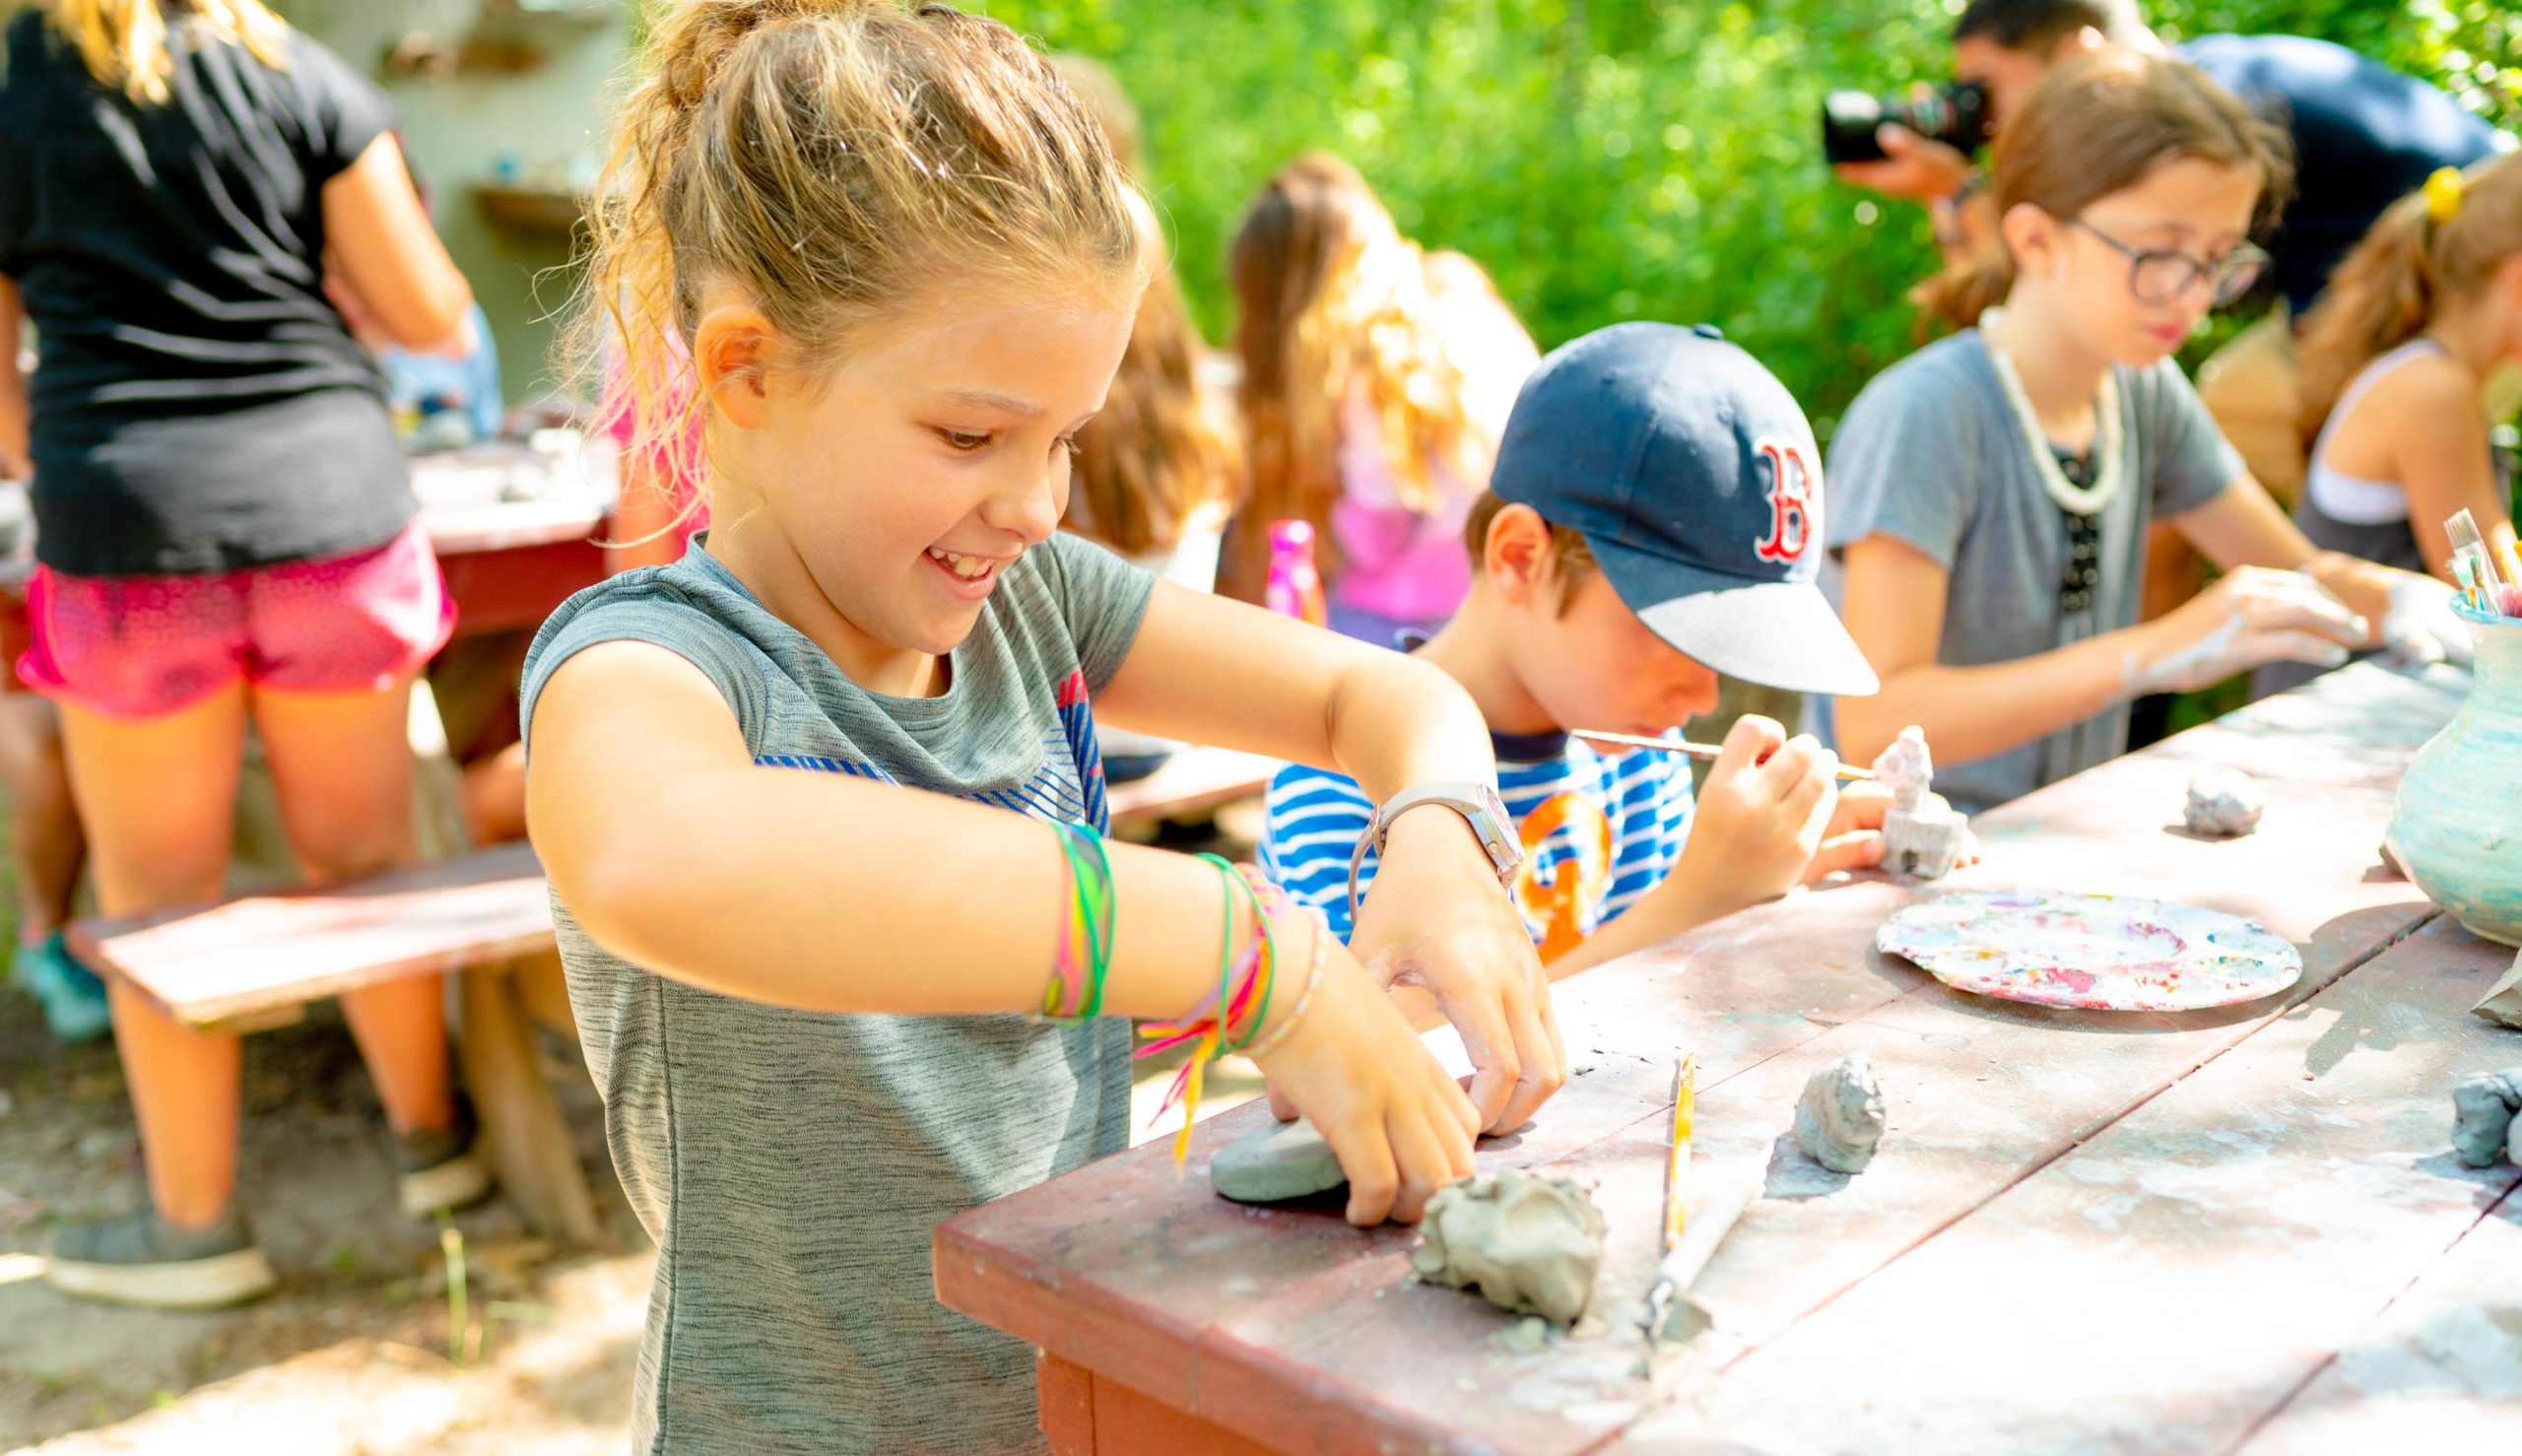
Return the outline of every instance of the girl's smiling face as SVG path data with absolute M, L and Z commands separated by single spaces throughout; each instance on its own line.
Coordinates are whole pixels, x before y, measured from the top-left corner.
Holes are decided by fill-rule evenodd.
M 773 353 L 763 316 L 741 303 L 714 308 L 698 328 L 696 354 L 727 426 L 712 442 L 713 480 L 725 496 L 709 546 L 778 615 L 809 634 L 861 686 L 880 693 L 929 691 L 928 663 L 963 641 L 1007 567 L 1054 532 L 1067 504 L 1074 437 L 1100 406 L 1130 335 L 1134 300 L 991 301 L 939 290 L 861 331 L 835 365 L 817 373 L 762 365 Z
M 2218 266 L 2248 241 L 2263 179 L 2254 167 L 2180 157 L 2156 166 L 2135 184 L 2094 200 L 2074 219 L 2057 219 L 2026 205 L 2018 209 L 2007 230 L 2019 266 L 2018 290 L 2026 284 L 2053 292 L 2055 305 L 2088 350 L 2120 364 L 2143 368 L 2174 354 L 2214 307 Z M 2131 251 L 2183 253 L 2198 265 L 2188 285 L 2167 297 L 2139 298 Z

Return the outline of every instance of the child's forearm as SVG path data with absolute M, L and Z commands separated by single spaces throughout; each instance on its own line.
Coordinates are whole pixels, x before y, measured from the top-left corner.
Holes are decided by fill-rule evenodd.
M 2109 631 L 2061 648 L 2005 663 L 1971 667 L 1926 664 L 1886 676 L 1876 695 L 1836 700 L 1836 731 L 1842 757 L 1852 763 L 1870 763 L 1906 725 L 1922 726 L 1940 761 L 1970 761 L 2006 752 L 2096 715 L 2136 694 L 2130 665 L 2146 656 L 2143 627 Z
M 31 411 L 27 378 L 21 365 L 20 343 L 24 316 L 21 298 L 13 282 L 0 277 L 0 477 L 20 478 L 29 472 Z
M 659 974 L 728 994 L 808 1011 L 911 1014 L 988 1014 L 1039 1009 L 1050 977 L 1071 881 L 1053 827 L 1039 821 L 916 790 L 796 770 L 731 766 L 645 785 L 618 824 L 582 836 L 536 834 L 560 896 L 599 945 Z M 1186 856 L 1109 842 L 1116 911 L 1105 1010 L 1130 1017 L 1171 1018 L 1189 1011 L 1217 986 L 1225 889 L 1216 868 Z M 1232 919 L 1238 948 L 1252 936 L 1251 912 L 1238 898 Z M 580 836 L 597 847 L 572 853 Z
M 1489 729 L 1476 703 L 1454 678 L 1432 665 L 1395 654 L 1377 654 L 1352 660 L 1340 673 L 1329 699 L 1324 738 L 1330 761 L 1313 764 L 1349 774 L 1377 804 L 1416 784 L 1436 781 L 1494 782 L 1496 767 Z

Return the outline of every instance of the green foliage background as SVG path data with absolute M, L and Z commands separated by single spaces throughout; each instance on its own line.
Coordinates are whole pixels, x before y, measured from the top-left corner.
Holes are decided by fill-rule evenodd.
M 1150 187 L 1171 222 L 1183 283 L 1210 337 L 1223 339 L 1231 305 L 1223 282 L 1224 251 L 1251 192 L 1282 161 L 1308 147 L 1335 149 L 1361 167 L 1414 237 L 1481 259 L 1545 348 L 1611 321 L 1633 317 L 1715 322 L 1766 362 L 1803 399 L 1823 437 L 1863 381 L 1912 345 L 1912 315 L 1901 295 L 1933 262 L 1923 214 L 1833 183 L 1819 159 L 1818 108 L 1824 91 L 1843 85 L 1886 91 L 1946 73 L 1954 0 L 1789 0 L 1721 4 L 1697 0 L 963 0 L 1059 48 L 1110 64 L 1144 112 Z M 2148 8 L 2167 37 L 2226 31 L 2293 33 L 2331 38 L 2444 86 L 2508 130 L 2522 131 L 2522 13 L 2502 0 L 2169 0 Z

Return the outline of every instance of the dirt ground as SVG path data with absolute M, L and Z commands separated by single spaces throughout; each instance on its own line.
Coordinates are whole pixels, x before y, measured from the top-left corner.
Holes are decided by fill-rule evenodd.
M 170 1314 L 85 1304 L 54 1293 L 41 1279 L 55 1220 L 133 1207 L 145 1192 L 122 1078 L 109 1041 L 64 1049 L 48 1036 L 33 1000 L 0 983 L 0 1450 L 46 1453 L 257 1451 L 265 1456 L 560 1455 L 621 1451 L 654 1254 L 609 1174 L 598 1101 L 572 1047 L 547 1041 L 548 1061 L 596 1187 L 606 1236 L 597 1248 L 563 1248 L 534 1237 L 498 1199 L 440 1225 L 404 1219 L 397 1210 L 381 1113 L 345 1026 L 328 1003 L 299 1025 L 246 1039 L 241 1193 L 248 1219 L 282 1278 L 278 1293 L 250 1307 L 214 1313 Z M 1202 1118 L 1256 1094 L 1258 1076 L 1238 1061 L 1212 1073 Z M 1138 1083 L 1133 1139 L 1167 1136 L 1179 1118 L 1150 1125 L 1169 1072 L 1151 1065 Z M 450 1275 L 461 1266 L 461 1315 Z M 1217 847 L 1249 852 L 1230 835 Z

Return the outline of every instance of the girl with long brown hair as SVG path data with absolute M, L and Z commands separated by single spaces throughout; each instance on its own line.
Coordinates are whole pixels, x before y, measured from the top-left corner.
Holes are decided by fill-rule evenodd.
M 2294 518 L 2314 545 L 2408 568 L 2449 576 L 2450 546 L 2441 522 L 2467 508 L 2499 560 L 2515 541 L 2504 481 L 2497 479 L 2483 393 L 2497 368 L 2522 359 L 2522 157 L 2507 155 L 2461 169 L 2446 168 L 2387 211 L 2335 274 L 2300 345 L 2310 467 Z
M 1458 253 L 1428 254 L 1401 234 L 1391 215 L 1353 166 L 1327 154 L 1310 154 L 1288 165 L 1261 189 L 1231 245 L 1229 270 L 1239 308 L 1235 338 L 1251 483 L 1248 504 L 1229 549 L 1226 589 L 1257 600 L 1266 564 L 1266 523 L 1293 517 L 1313 526 L 1334 629 L 1384 646 L 1403 630 L 1430 631 L 1452 613 L 1469 586 L 1470 566 L 1459 538 L 1471 507 L 1484 490 L 1514 395 L 1539 359 L 1533 342 L 1477 264 Z
M 391 107 L 363 78 L 253 0 L 48 0 L 11 7 L 0 73 L 0 129 L 13 151 L 0 175 L 0 340 L 33 321 L 42 349 L 31 382 L 0 350 L 0 456 L 32 459 L 38 568 L 29 587 L 32 642 L 18 675 L 56 703 L 100 909 L 120 918 L 217 898 L 224 888 L 245 724 L 259 731 L 302 876 L 319 885 L 389 868 L 412 855 L 410 683 L 448 635 L 454 615 L 425 533 L 376 372 L 322 291 L 328 253 L 394 343 L 432 350 L 457 333 L 472 300 L 424 214 L 391 132 Z M 166 1306 L 226 1303 L 262 1292 L 275 1278 L 236 1206 L 239 1039 L 190 1030 L 119 983 L 110 1008 L 148 1172 L 150 1206 L 122 1219 L 64 1227 L 48 1270 L 54 1285 L 86 1296 Z M 437 977 L 413 977 L 341 997 L 395 1135 L 403 1207 L 415 1216 L 480 1196 L 488 1180 L 451 1084 Z
M 2444 584 L 2312 547 L 2249 475 L 2171 358 L 2213 305 L 2240 297 L 2266 259 L 2248 238 L 2288 185 L 2282 138 L 2191 66 L 2163 57 L 2105 53 L 2059 68 L 2043 79 L 1997 138 L 1993 171 L 2005 252 L 1958 267 L 1929 288 L 1929 302 L 1961 331 L 1899 363 L 1870 383 L 1843 419 L 1830 444 L 1825 540 L 1844 619 L 1883 681 L 1879 695 L 1832 705 L 1839 749 L 1862 762 L 1913 722 L 1938 746 L 1938 787 L 1970 810 L 2013 798 L 2124 752 L 2129 700 L 2144 694 L 2200 688 L 2273 660 L 2337 665 L 2350 649 L 2383 641 L 2413 656 L 2461 655 L 2468 645 Z M 2168 617 L 2138 625 L 2147 524 L 2165 518 L 2226 574 Z

